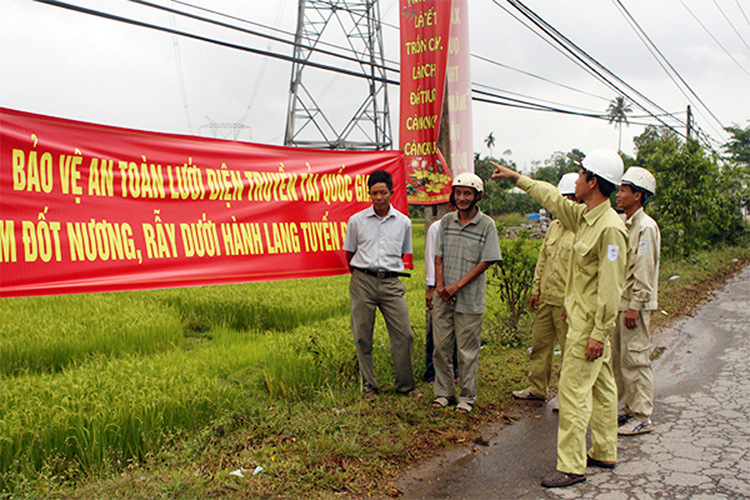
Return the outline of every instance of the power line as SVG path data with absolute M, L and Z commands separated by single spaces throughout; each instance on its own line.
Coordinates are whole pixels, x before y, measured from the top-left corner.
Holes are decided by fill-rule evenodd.
M 686 136 L 671 126 L 650 110 L 634 99 L 621 89 L 610 77 L 626 87 L 660 111 L 668 114 L 668 112 L 615 74 L 548 23 L 538 15 L 518 0 L 506 0 L 538 29 L 534 29 L 497 2 L 497 0 L 492 0 L 496 5 L 507 12 L 538 36 L 552 45 L 540 32 L 542 32 L 566 51 L 562 53 L 575 62 L 580 61 L 587 71 L 618 92 L 659 122 L 663 126 L 684 137 Z M 684 122 L 675 116 L 670 115 L 672 119 L 684 126 Z M 706 143 L 707 147 L 711 148 L 710 144 Z
M 560 83 L 554 81 L 541 76 L 536 75 L 527 71 L 515 68 L 491 59 L 472 53 L 470 57 L 507 69 L 514 71 L 539 80 L 576 92 L 594 97 L 602 100 L 609 101 L 608 98 L 591 93 Z
M 472 95 L 472 100 L 479 102 L 536 111 L 548 112 L 581 117 L 597 119 L 605 121 L 610 120 L 607 114 L 592 112 L 587 113 L 548 106 L 541 105 L 531 102 L 510 98 L 497 94 L 473 89 L 472 93 L 477 95 Z M 631 120 L 631 124 L 645 126 L 665 126 L 661 123 L 633 122 Z M 678 131 L 679 130 L 671 129 L 676 133 L 684 138 L 685 134 Z M 653 115 L 647 115 L 643 117 L 650 117 Z
M 690 14 L 695 20 L 714 41 L 735 63 L 749 78 L 750 74 L 722 44 L 718 40 L 683 1 L 684 0 L 678 0 L 683 6 Z
M 716 0 L 713 0 L 713 2 L 724 18 L 731 27 L 732 29 L 748 50 L 750 50 L 750 46 L 748 44 L 739 32 L 721 7 Z
M 202 21 L 217 24 L 220 26 L 241 31 L 250 34 L 271 39 L 271 40 L 293 45 L 294 42 L 276 37 L 269 36 L 255 31 L 245 30 L 229 24 L 216 22 L 206 18 L 189 14 L 181 11 L 172 11 L 165 7 L 148 2 L 144 0 L 129 0 L 135 3 L 162 10 L 169 10 L 173 15 L 174 13 Z M 238 17 L 229 15 L 215 10 L 209 9 L 179 0 L 173 0 L 173 2 L 212 14 L 280 33 L 293 36 L 292 33 L 273 27 Z M 555 85 L 577 92 L 604 100 L 608 100 L 607 98 L 547 79 L 523 70 L 517 69 L 482 56 L 472 54 L 472 56 L 483 61 L 500 66 Z M 352 52 L 350 48 L 319 41 L 319 43 L 336 49 L 340 51 Z M 340 55 L 317 49 L 309 49 L 330 55 Z M 389 71 L 400 71 L 393 68 L 384 67 Z M 359 60 L 352 58 L 347 59 L 359 62 Z M 391 3 L 391 7 L 395 4 L 395 0 Z M 394 26 L 383 23 L 387 25 L 396 28 Z M 257 84 L 255 93 L 257 93 Z M 272 46 L 269 44 L 268 49 Z
M 264 38 L 281 43 L 294 46 L 296 42 L 254 31 L 243 28 L 230 24 L 174 9 L 142 0 L 128 0 L 131 2 L 152 8 L 172 13 L 203 22 L 215 25 L 239 32 Z M 361 63 L 358 59 L 338 53 L 313 47 L 305 47 L 305 49 L 313 52 L 347 60 L 352 62 Z M 377 68 L 394 72 L 398 72 L 399 70 L 375 64 Z
M 514 95 L 520 97 L 527 99 L 533 99 L 539 102 L 546 103 L 559 106 L 565 106 L 565 104 L 540 98 L 538 98 L 518 93 L 504 89 L 502 89 L 488 85 L 475 82 L 472 82 L 473 89 L 476 87 L 480 87 L 499 92 L 506 94 Z M 600 111 L 595 111 L 572 105 L 568 105 L 569 108 L 577 109 L 591 113 L 598 114 Z
M 678 89 L 689 102 L 690 98 L 684 91 L 661 61 L 663 61 L 680 81 L 700 103 L 719 125 L 722 129 L 724 127 L 719 119 L 696 93 L 669 61 L 645 31 L 634 17 L 624 5 L 621 0 L 612 0 L 615 5 L 639 38 L 662 68 Z M 721 137 L 721 132 L 714 128 L 714 131 Z M 654 49 L 660 57 L 657 57 L 654 53 Z M 699 114 L 701 109 L 698 109 Z
M 178 35 L 197 40 L 221 46 L 290 62 L 297 60 L 292 56 L 281 54 L 218 40 L 195 34 L 152 24 L 87 8 L 66 3 L 56 0 L 34 0 L 34 1 L 82 13 L 141 27 Z M 315 68 L 336 72 L 354 77 L 384 82 L 390 84 L 399 85 L 398 81 L 385 78 L 381 78 L 325 64 L 304 60 L 299 62 Z
M 603 80 L 595 73 L 593 69 L 588 66 L 581 60 L 568 53 L 560 46 L 562 44 L 556 44 L 542 35 L 520 17 L 516 14 L 498 2 L 498 0 L 492 0 L 494 4 L 516 20 L 550 46 L 593 77 L 599 79 L 612 88 L 614 86 Z
M 271 31 L 283 34 L 294 38 L 295 33 L 291 32 L 275 27 L 270 26 L 243 18 L 231 15 L 179 0 L 171 0 L 175 3 L 183 5 L 191 8 L 236 21 L 254 26 Z M 355 52 L 351 48 L 334 44 L 320 40 L 317 44 L 322 45 L 341 51 L 351 53 Z M 398 61 L 390 59 L 384 59 L 388 64 L 399 65 Z M 390 68 L 384 68 L 389 71 L 398 72 L 398 69 Z M 284 43 L 294 44 L 293 41 L 288 40 Z M 264 36 L 262 33 L 258 36 Z M 382 22 L 380 24 L 386 24 Z
M 160 31 L 174 35 L 184 36 L 188 38 L 259 55 L 291 62 L 296 61 L 294 57 L 273 52 L 269 50 L 263 50 L 223 41 L 175 29 L 157 25 L 96 10 L 70 4 L 57 0 L 34 0 L 38 2 L 102 18 L 136 26 Z M 472 100 L 526 109 L 553 112 L 576 116 L 580 116 L 601 119 L 608 119 L 605 115 L 594 113 L 583 113 L 502 96 L 496 94 L 484 93 L 488 97 L 492 97 L 496 99 L 501 99 L 505 102 L 492 101 L 488 98 L 472 96 Z M 361 73 L 330 65 L 305 60 L 300 63 L 323 70 L 360 78 L 373 79 L 371 75 Z M 659 116 L 669 116 L 677 122 L 681 121 L 670 113 L 653 104 L 662 111 L 664 115 L 658 115 L 631 100 L 662 125 L 681 135 L 685 136 L 663 121 Z M 614 89 L 619 91 L 618 87 L 582 60 L 580 56 L 574 56 L 583 62 L 592 72 Z M 386 78 L 375 78 L 376 80 L 395 85 L 400 85 L 399 81 Z M 607 70 L 592 58 L 586 54 L 589 58 L 631 89 L 626 83 Z M 541 35 L 520 20 L 518 20 L 540 37 Z M 131 0 L 146 5 L 150 5 L 142 0 Z M 482 95 L 482 91 L 474 90 L 478 94 Z M 178 0 L 173 0 L 177 3 L 185 3 Z M 396 71 L 386 67 L 382 67 L 387 70 Z M 556 40 L 557 44 L 563 45 L 560 41 Z M 566 47 L 567 51 L 571 53 L 571 49 Z M 233 29 L 238 28 L 227 25 Z M 514 14 L 513 18 L 519 19 Z M 178 11 L 174 13 L 184 14 Z
M 739 4 L 739 0 L 735 0 L 735 2 L 737 5 L 745 20 L 748 25 L 749 27 L 750 25 L 750 21 L 744 11 L 740 3 Z
M 663 108 L 645 96 L 604 66 L 582 49 L 518 0 L 507 0 L 510 4 L 535 26 L 564 50 L 563 54 L 570 59 L 579 61 L 584 66 L 588 72 L 625 97 L 631 102 L 656 119 L 666 127 L 673 129 L 670 125 L 666 123 L 644 106 L 630 96 L 619 86 L 623 85 L 663 113 L 667 113 Z M 538 36 L 552 45 L 542 34 L 522 21 L 503 6 L 499 4 L 497 0 L 492 0 L 496 5 L 507 12 Z M 620 85 L 613 82 L 610 77 L 616 80 Z M 602 71 L 611 76 L 605 76 Z

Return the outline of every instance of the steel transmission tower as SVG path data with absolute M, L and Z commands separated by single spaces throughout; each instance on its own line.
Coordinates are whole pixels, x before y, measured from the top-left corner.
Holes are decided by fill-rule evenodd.
M 377 150 L 392 149 L 392 136 L 390 123 L 379 6 L 377 0 L 348 1 L 344 0 L 299 0 L 298 14 L 285 139 L 286 146 L 332 149 Z M 367 79 L 336 75 L 334 82 L 325 88 L 321 85 L 331 73 L 312 73 L 316 68 L 306 68 L 306 62 L 314 55 L 317 44 L 337 41 L 351 49 L 349 56 L 355 58 L 357 62 L 345 63 L 352 70 L 367 74 Z M 334 65 L 342 62 L 333 60 Z

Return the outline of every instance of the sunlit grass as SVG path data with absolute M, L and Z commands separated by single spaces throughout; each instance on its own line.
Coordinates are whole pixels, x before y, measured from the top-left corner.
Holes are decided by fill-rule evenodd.
M 56 372 L 72 364 L 83 363 L 88 357 L 103 355 L 109 357 L 131 354 L 145 355 L 170 349 L 182 343 L 182 326 L 175 310 L 139 294 L 124 293 L 120 294 L 100 294 L 0 299 L 0 374 L 11 375 L 29 372 Z

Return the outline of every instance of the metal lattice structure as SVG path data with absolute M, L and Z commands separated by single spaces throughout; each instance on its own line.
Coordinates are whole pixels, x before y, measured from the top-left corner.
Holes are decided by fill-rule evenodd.
M 379 150 L 392 149 L 392 135 L 390 122 L 379 8 L 377 0 L 350 1 L 342 0 L 299 0 L 298 17 L 285 138 L 285 146 L 330 149 Z M 346 40 L 345 45 L 352 51 L 348 55 L 357 60 L 346 64 L 357 65 L 356 71 L 366 74 L 368 78 L 338 77 L 347 79 L 335 96 L 324 103 L 323 96 L 331 88 L 317 89 L 303 79 L 303 72 L 308 77 L 306 81 L 318 83 L 326 78 L 310 78 L 317 69 L 305 65 L 315 54 L 315 47 L 322 42 L 336 41 L 335 37 Z

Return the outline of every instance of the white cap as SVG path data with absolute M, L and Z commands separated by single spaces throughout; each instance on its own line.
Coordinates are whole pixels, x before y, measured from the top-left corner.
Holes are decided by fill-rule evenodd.
M 452 182 L 452 187 L 460 186 L 465 187 L 470 187 L 475 189 L 479 193 L 483 193 L 483 182 L 481 178 L 477 175 L 473 173 L 469 172 L 462 172 L 455 177 Z
M 579 176 L 579 173 L 567 173 L 562 176 L 559 182 L 557 187 L 561 195 L 575 195 L 575 183 Z
M 618 153 L 608 148 L 597 148 L 587 154 L 582 163 L 584 169 L 593 173 L 617 186 L 620 185 L 624 169 L 624 165 L 622 160 Z
M 650 195 L 655 195 L 656 183 L 654 176 L 646 169 L 638 166 L 631 166 L 622 177 L 622 184 L 627 184 L 645 191 Z

